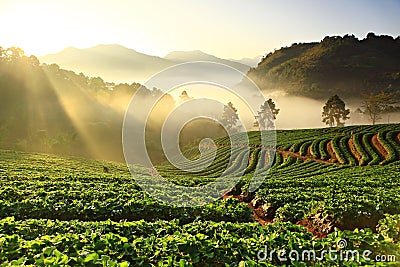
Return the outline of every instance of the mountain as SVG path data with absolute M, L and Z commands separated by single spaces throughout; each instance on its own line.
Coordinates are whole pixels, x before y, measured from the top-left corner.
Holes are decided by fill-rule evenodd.
M 175 51 L 168 54 L 163 58 L 173 62 L 180 63 L 195 61 L 208 61 L 220 63 L 230 66 L 240 71 L 245 73 L 250 69 L 249 65 L 248 65 L 238 62 L 230 60 L 218 58 L 218 57 L 205 53 L 199 50 L 196 50 L 192 51 Z
M 178 52 L 173 52 L 169 54 L 164 58 L 147 55 L 119 45 L 99 45 L 90 48 L 82 49 L 71 47 L 65 49 L 59 53 L 42 56 L 38 59 L 44 63 L 54 63 L 65 69 L 69 69 L 79 73 L 82 72 L 90 76 L 99 76 L 108 81 L 133 83 L 131 82 L 144 82 L 153 75 L 166 68 L 176 64 L 191 61 L 209 61 L 222 63 L 233 67 L 245 73 L 251 68 L 244 64 L 215 57 L 200 51 Z M 240 82 L 235 80 L 233 83 Z
M 229 59 L 229 60 L 243 64 L 247 65 L 251 67 L 256 67 L 261 60 L 263 56 L 259 55 L 252 58 L 243 58 L 238 60 L 236 59 Z
M 335 94 L 349 98 L 359 98 L 361 93 L 377 93 L 382 91 L 400 93 L 400 37 L 394 38 L 390 36 L 377 36 L 373 33 L 369 33 L 365 39 L 359 40 L 352 35 L 325 37 L 321 42 L 293 44 L 292 46 L 282 48 L 265 56 L 259 64 L 248 72 L 248 76 L 263 90 L 270 92 L 280 90 L 292 95 L 303 96 L 319 99 L 324 99 Z
M 46 63 L 55 63 L 65 69 L 69 69 L 78 72 L 82 72 L 90 76 L 100 76 L 107 81 L 128 82 L 130 83 L 144 81 L 152 75 L 163 69 L 172 65 L 169 61 L 159 57 L 146 55 L 119 45 L 99 45 L 94 47 L 83 49 L 79 49 L 72 47 L 67 48 L 58 53 L 39 57 L 39 61 Z

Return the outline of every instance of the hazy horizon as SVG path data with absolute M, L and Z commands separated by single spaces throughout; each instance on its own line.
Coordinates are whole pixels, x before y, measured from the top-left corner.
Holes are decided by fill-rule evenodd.
M 100 44 L 119 44 L 142 53 L 162 57 L 172 51 L 185 51 L 200 50 L 221 58 L 240 59 L 262 55 L 296 42 L 321 41 L 325 36 L 353 34 L 358 38 L 364 38 L 368 32 L 396 36 L 400 35 L 399 1 L 297 1 L 293 2 L 287 1 L 255 1 L 250 4 L 245 1 L 184 1 L 175 0 L 166 2 L 162 1 L 143 2 L 139 1 L 119 2 L 95 1 L 50 1 L 46 0 L 34 1 L 17 1 L 1 0 L 0 5 L 0 22 L 4 25 L 3 34 L 0 38 L 0 45 L 4 47 L 16 46 L 24 49 L 26 53 L 40 56 L 58 52 L 67 47 L 87 48 Z

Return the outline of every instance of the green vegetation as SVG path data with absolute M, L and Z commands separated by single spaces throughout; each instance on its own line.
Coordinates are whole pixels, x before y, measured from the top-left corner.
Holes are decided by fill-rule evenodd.
M 35 56 L 26 56 L 23 50 L 13 47 L 5 49 L 0 46 L 0 148 L 12 150 L 70 155 L 124 162 L 122 147 L 121 131 L 125 112 L 132 96 L 140 90 L 136 96 L 144 101 L 154 101 L 161 97 L 148 119 L 146 133 L 147 148 L 154 163 L 159 164 L 165 161 L 159 137 L 162 124 L 166 116 L 175 106 L 175 100 L 169 95 L 156 88 L 148 89 L 137 83 L 128 84 L 124 83 L 118 84 L 107 82 L 99 77 L 88 77 L 83 74 L 62 69 L 56 64 L 41 64 Z M 180 139 L 182 147 L 187 147 L 199 138 L 207 137 L 214 138 L 226 135 L 225 131 L 213 121 L 199 119 L 186 125 L 181 134 Z
M 257 256 L 260 250 L 264 251 L 265 247 L 279 250 L 288 248 L 299 251 L 314 250 L 319 258 L 323 250 L 332 249 L 337 249 L 337 241 L 343 238 L 348 241 L 347 249 L 359 251 L 361 256 L 364 249 L 374 250 L 370 258 L 390 250 L 395 251 L 399 248 L 389 241 L 384 240 L 383 235 L 389 238 L 398 237 L 398 233 L 391 230 L 393 226 L 399 223 L 398 217 L 389 217 L 382 222 L 379 228 L 382 233 L 375 234 L 370 230 L 336 232 L 323 239 L 313 239 L 311 233 L 306 232 L 305 228 L 288 223 L 276 223 L 262 227 L 257 223 L 232 223 L 204 221 L 195 222 L 181 226 L 178 220 L 150 222 L 141 221 L 116 223 L 111 221 L 93 222 L 37 220 L 33 219 L 22 221 L 17 221 L 12 218 L 0 219 L 0 260 L 4 266 L 12 265 L 59 266 L 63 265 L 82 266 L 129 266 L 129 262 L 133 266 L 269 266 L 280 264 L 277 254 L 273 254 L 272 260 L 258 261 Z M 339 260 L 325 259 L 316 266 L 337 265 L 341 264 Z M 287 263 L 305 267 L 304 263 L 290 259 Z M 360 256 L 360 263 L 369 263 Z
M 243 170 L 245 174 L 231 193 L 234 197 L 221 199 L 202 207 L 181 208 L 167 205 L 152 198 L 136 184 L 135 177 L 150 176 L 148 169 L 136 166 L 132 177 L 124 164 L 120 163 L 2 150 L 0 156 L 0 265 L 60 266 L 64 265 L 83 266 L 269 266 L 288 264 L 298 266 L 316 265 L 321 266 L 353 266 L 371 264 L 362 258 L 357 261 L 344 262 L 326 257 L 318 261 L 311 260 L 282 262 L 276 255 L 263 261 L 257 259 L 258 252 L 267 246 L 269 250 L 315 250 L 317 254 L 328 248 L 337 249 L 339 239 L 347 239 L 347 250 L 372 250 L 371 259 L 378 255 L 393 255 L 400 259 L 399 228 L 400 201 L 399 158 L 400 144 L 398 123 L 388 125 L 336 127 L 320 129 L 277 131 L 277 147 L 274 158 L 272 151 L 259 145 L 259 132 L 249 132 L 250 148 L 247 156 L 239 144 L 231 145 L 228 137 L 215 140 L 218 148 L 216 158 L 210 166 L 197 173 L 187 173 L 167 164 L 156 167 L 159 173 L 174 183 L 189 186 L 201 185 L 213 181 L 221 175 L 233 176 Z M 321 235 L 314 236 L 303 227 L 304 222 L 312 223 L 311 217 L 321 217 L 332 226 Z M 257 174 L 264 174 L 265 180 L 255 193 L 248 192 L 248 186 L 257 166 Z M 273 222 L 262 226 L 256 221 L 249 201 L 252 207 L 261 211 L 264 218 Z M 343 159 L 335 163 L 330 162 L 327 144 L 334 140 L 335 157 Z M 190 158 L 198 158 L 199 151 L 195 148 L 183 153 Z M 309 230 L 319 229 L 315 223 Z M 231 154 L 234 164 L 228 165 Z M 232 139 L 240 140 L 239 134 Z M 354 139 L 354 147 L 349 141 Z M 267 168 L 272 162 L 272 169 Z
M 326 124 L 330 126 L 334 126 L 336 123 L 336 126 L 344 126 L 344 121 L 348 119 L 349 119 L 350 110 L 346 108 L 344 101 L 337 95 L 333 95 L 335 96 L 330 97 L 323 108 L 322 117 L 323 117 L 322 121 Z
M 262 90 L 276 90 L 282 88 L 289 94 L 321 99 L 325 99 L 336 94 L 346 98 L 359 98 L 360 93 L 377 94 L 383 91 L 389 93 L 399 93 L 400 83 L 399 66 L 400 50 L 400 37 L 395 38 L 388 36 L 377 36 L 370 32 L 365 39 L 359 40 L 352 35 L 325 37 L 320 43 L 295 43 L 291 46 L 282 48 L 266 55 L 256 68 L 249 69 L 248 76 L 255 81 Z

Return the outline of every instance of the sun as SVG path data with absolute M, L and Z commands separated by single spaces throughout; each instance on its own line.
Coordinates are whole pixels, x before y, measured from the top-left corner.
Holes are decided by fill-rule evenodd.
M 79 36 L 79 21 L 74 21 L 73 17 L 69 16 L 69 12 L 62 10 L 60 6 L 54 5 L 49 5 L 49 3 L 32 1 L 17 5 L 2 6 L 0 13 L 0 23 L 8 26 L 2 28 L 2 33 L 0 37 L 0 45 L 6 48 L 12 46 L 17 46 L 23 49 L 27 55 L 33 54 L 39 56 L 60 51 L 74 42 L 84 40 L 83 36 Z

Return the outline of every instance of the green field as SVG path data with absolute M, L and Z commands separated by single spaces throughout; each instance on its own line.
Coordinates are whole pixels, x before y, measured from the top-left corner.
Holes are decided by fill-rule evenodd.
M 216 160 L 206 169 L 196 173 L 187 173 L 167 164 L 156 167 L 160 174 L 176 184 L 191 186 L 206 184 L 223 174 L 233 176 L 242 169 L 245 174 L 237 185 L 221 199 L 202 207 L 174 207 L 153 199 L 135 183 L 135 177 L 151 177 L 147 168 L 137 166 L 132 177 L 125 164 L 59 156 L 0 150 L 0 266 L 19 265 L 43 266 L 47 265 L 60 266 L 259 266 L 291 265 L 296 266 L 339 266 L 378 265 L 387 266 L 389 262 L 378 263 L 375 258 L 386 254 L 394 266 L 400 264 L 400 138 L 400 124 L 356 126 L 320 129 L 277 131 L 277 147 L 273 158 L 269 157 L 270 151 L 259 145 L 259 132 L 249 132 L 250 154 L 247 158 L 231 144 L 229 138 L 222 138 L 215 141 L 218 147 Z M 299 251 L 312 250 L 319 254 L 331 248 L 342 252 L 371 250 L 370 261 L 362 258 L 350 260 L 332 259 L 325 254 L 321 259 L 280 259 L 276 253 L 264 260 L 257 257 L 266 246 L 271 250 Z M 255 171 L 266 179 L 255 192 L 248 192 L 248 185 Z M 198 148 L 184 152 L 187 157 L 194 159 L 198 157 Z M 235 159 L 233 166 L 228 166 L 231 152 Z M 344 249 L 338 245 L 340 240 L 347 240 Z M 273 167 L 267 170 L 269 163 Z

